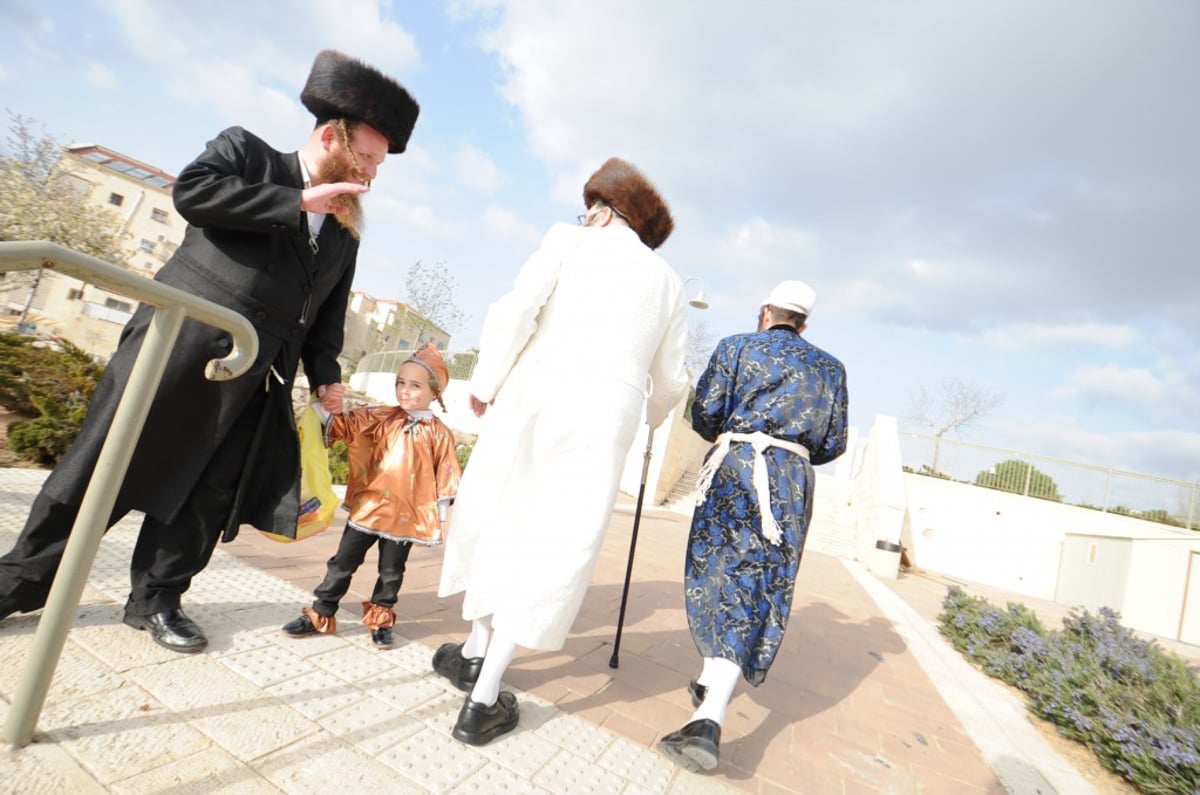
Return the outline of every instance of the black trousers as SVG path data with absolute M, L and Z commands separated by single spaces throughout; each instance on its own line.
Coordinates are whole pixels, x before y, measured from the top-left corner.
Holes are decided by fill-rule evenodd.
M 375 584 L 371 601 L 381 606 L 391 608 L 396 604 L 412 542 L 388 539 L 359 531 L 347 526 L 344 530 L 337 550 L 327 563 L 327 573 L 323 581 L 314 591 L 315 599 L 311 608 L 320 616 L 331 617 L 336 614 L 340 601 L 348 591 L 352 576 L 363 562 L 368 549 L 378 544 L 378 577 Z
M 258 398 L 248 406 L 222 442 L 174 520 L 168 523 L 147 515 L 142 524 L 132 556 L 130 570 L 131 588 L 126 607 L 128 615 L 147 615 L 179 608 L 182 594 L 187 591 L 194 576 L 207 566 L 229 515 L 253 433 L 267 401 Z M 44 606 L 80 506 L 57 502 L 43 491 L 36 497 L 24 527 L 13 548 L 0 559 L 0 603 L 7 602 L 24 613 Z M 106 530 L 126 515 L 131 509 L 117 505 L 106 525 Z

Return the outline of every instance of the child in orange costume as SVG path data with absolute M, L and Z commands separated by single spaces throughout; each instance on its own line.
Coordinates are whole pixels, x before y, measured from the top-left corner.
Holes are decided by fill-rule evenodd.
M 395 605 L 412 544 L 437 545 L 443 541 L 442 518 L 456 493 L 461 473 L 452 432 L 429 408 L 434 398 L 446 409 L 441 397 L 449 378 L 448 367 L 434 346 L 429 342 L 400 366 L 396 380 L 397 407 L 370 407 L 327 418 L 326 442 L 341 440 L 348 446 L 349 473 L 345 504 L 351 514 L 335 555 L 327 562 L 327 576 L 314 592 L 314 603 L 281 629 L 292 638 L 336 632 L 336 611 L 369 547 L 379 545 L 378 577 L 371 600 L 363 603 L 363 624 L 369 628 L 374 646 L 391 647 Z

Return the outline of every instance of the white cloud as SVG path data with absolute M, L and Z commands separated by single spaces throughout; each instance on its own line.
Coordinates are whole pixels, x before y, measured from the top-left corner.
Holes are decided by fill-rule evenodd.
M 14 72 L 0 65 L 0 82 L 6 82 L 15 79 L 16 75 Z
M 458 178 L 462 183 L 472 188 L 485 193 L 494 193 L 499 189 L 501 182 L 500 171 L 494 161 L 484 153 L 471 146 L 465 146 L 458 154 L 455 159 L 455 171 Z
M 792 274 L 816 260 L 820 250 L 819 242 L 814 233 L 806 229 L 772 222 L 763 218 L 755 218 L 728 229 L 720 245 L 721 257 L 739 273 L 761 274 L 767 281 L 795 278 Z
M 99 63 L 91 63 L 84 67 L 83 75 L 86 82 L 93 87 L 106 89 L 113 88 L 117 85 L 117 79 L 115 74 L 110 68 L 103 64 Z
M 406 228 L 436 240 L 454 240 L 467 232 L 463 223 L 439 218 L 429 205 L 413 204 L 397 200 L 388 196 L 375 196 L 369 211 L 368 224 L 380 226 L 387 224 L 390 231 L 398 235 L 399 239 L 404 239 L 404 229 Z
M 482 220 L 484 229 L 493 237 L 504 242 L 527 248 L 531 254 L 539 246 L 543 236 L 543 231 L 531 224 L 524 221 L 513 210 L 495 206 L 490 206 L 485 209 Z
M 1082 323 L 1056 325 L 1042 324 L 1016 324 L 994 327 L 981 332 L 959 335 L 964 343 L 1008 351 L 1063 346 L 1083 346 L 1112 349 L 1127 348 L 1137 342 L 1141 335 L 1137 329 L 1127 324 Z
M 1188 383 L 1184 374 L 1172 371 L 1157 374 L 1141 367 L 1128 367 L 1117 365 L 1090 365 L 1077 368 L 1066 374 L 1061 384 L 1052 391 L 1052 396 L 1059 399 L 1161 414 L 1193 415 L 1200 410 L 1200 395 L 1194 385 Z

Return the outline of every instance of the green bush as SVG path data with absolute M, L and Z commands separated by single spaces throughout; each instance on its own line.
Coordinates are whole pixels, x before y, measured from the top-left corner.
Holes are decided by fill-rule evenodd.
M 464 472 L 473 449 L 473 445 L 465 444 L 461 444 L 456 447 L 456 454 L 461 468 Z
M 54 466 L 65 453 L 79 433 L 87 412 L 87 404 L 77 398 L 73 398 L 65 404 L 58 404 L 39 396 L 34 399 L 34 405 L 42 410 L 41 415 L 28 422 L 11 422 L 7 430 L 8 444 L 13 453 L 23 459 L 41 465 Z
M 1089 746 L 1107 768 L 1124 777 L 1143 793 L 1200 793 L 1200 681 L 1181 659 L 1138 637 L 1120 624 L 1118 614 L 1104 607 L 1095 616 L 1085 610 L 1072 610 L 1061 631 L 1046 631 L 1033 613 L 1021 605 L 1010 604 L 1005 612 L 952 586 L 944 601 L 938 627 L 954 646 L 990 674 L 1024 691 L 1030 711 L 1054 723 L 1061 734 Z
M 339 440 L 332 443 L 328 450 L 329 464 L 332 483 L 342 485 L 347 483 L 349 468 L 347 449 L 345 443 Z
M 47 402 L 64 406 L 77 399 L 85 404 L 90 400 L 104 368 L 93 360 L 89 354 L 65 339 L 56 340 L 52 345 L 32 337 L 0 333 L 0 404 L 10 412 L 31 418 L 40 416 Z

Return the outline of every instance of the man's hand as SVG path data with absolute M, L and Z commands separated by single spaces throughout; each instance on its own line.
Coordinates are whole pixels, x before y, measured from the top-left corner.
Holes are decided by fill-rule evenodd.
M 347 182 L 339 182 L 319 185 L 303 189 L 301 207 L 303 211 L 326 214 L 331 213 L 336 214 L 344 209 L 335 202 L 329 201 L 344 194 L 362 194 L 369 190 L 368 186 L 362 184 Z
M 332 414 L 340 414 L 343 410 L 343 398 L 345 390 L 345 386 L 340 383 L 335 384 L 325 385 L 317 387 L 317 395 L 323 408 Z
M 472 394 L 469 398 L 470 407 L 476 416 L 480 418 L 485 414 L 489 404 L 482 401 Z

